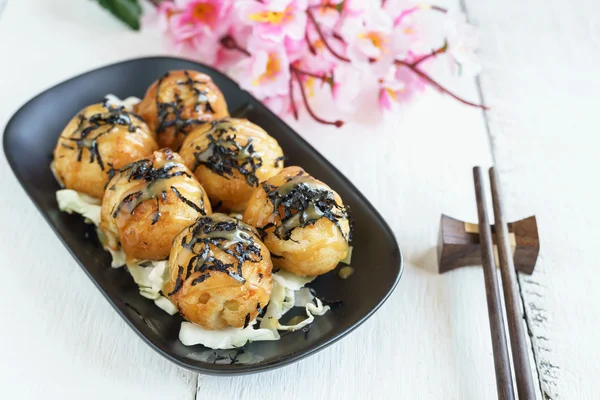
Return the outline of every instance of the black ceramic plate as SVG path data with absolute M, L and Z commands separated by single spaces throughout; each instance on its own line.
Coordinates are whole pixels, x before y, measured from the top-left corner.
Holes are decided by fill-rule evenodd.
M 208 374 L 240 374 L 268 370 L 291 363 L 316 352 L 349 333 L 375 312 L 395 288 L 402 272 L 402 256 L 390 228 L 368 201 L 338 170 L 280 119 L 230 79 L 209 67 L 193 62 L 174 58 L 156 57 L 132 60 L 104 67 L 73 78 L 42 93 L 24 105 L 11 119 L 4 134 L 4 150 L 14 173 L 31 199 L 86 273 L 116 310 L 139 336 L 163 356 L 183 367 Z M 288 157 L 287 165 L 298 165 L 336 190 L 351 208 L 355 222 L 354 249 L 352 263 L 356 273 L 347 280 L 338 279 L 336 271 L 319 277 L 311 285 L 321 298 L 343 301 L 343 305 L 316 319 L 308 333 L 296 332 L 285 335 L 279 341 L 249 343 L 240 351 L 213 351 L 202 346 L 185 347 L 177 338 L 181 319 L 178 315 L 172 317 L 138 294 L 138 288 L 124 268 L 110 269 L 110 257 L 99 245 L 91 228 L 78 216 L 59 212 L 54 194 L 59 187 L 49 168 L 53 149 L 60 133 L 69 120 L 83 107 L 101 101 L 106 93 L 111 93 L 123 98 L 130 96 L 142 97 L 150 84 L 166 72 L 174 69 L 194 69 L 211 75 L 224 94 L 233 116 L 242 116 L 261 126 L 277 140 Z M 382 352 L 388 349 L 371 349 Z

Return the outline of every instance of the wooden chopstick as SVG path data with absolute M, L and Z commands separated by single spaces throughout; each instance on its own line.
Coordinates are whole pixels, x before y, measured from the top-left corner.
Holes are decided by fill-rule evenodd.
M 505 330 L 500 298 L 500 293 L 493 252 L 492 235 L 488 215 L 482 175 L 480 167 L 474 167 L 473 173 L 478 213 L 480 242 L 489 319 L 495 369 L 498 400 L 513 400 L 515 396 L 511 374 L 511 368 L 507 346 L 507 341 Z
M 498 179 L 494 168 L 490 168 L 489 173 L 495 219 L 495 234 L 499 260 L 508 326 L 518 395 L 520 400 L 535 400 L 535 394 L 523 321 L 523 313 L 520 301 L 516 272 L 511 251 L 507 224 L 504 216 Z

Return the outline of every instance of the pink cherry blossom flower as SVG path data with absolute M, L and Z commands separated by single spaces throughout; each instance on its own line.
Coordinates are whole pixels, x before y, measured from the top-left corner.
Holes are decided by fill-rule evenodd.
M 284 95 L 288 93 L 290 76 L 288 57 L 284 47 L 276 43 L 262 41 L 258 38 L 252 37 L 249 41 L 247 50 L 251 55 L 243 59 L 234 66 L 232 73 L 242 88 L 251 92 L 260 99 L 280 95 Z
M 378 103 L 379 107 L 382 111 L 389 112 L 394 112 L 398 111 L 399 107 L 399 102 L 398 93 L 402 92 L 404 88 L 403 84 L 399 83 L 393 83 L 392 85 L 386 86 L 381 86 L 379 90 Z
M 402 90 L 396 92 L 397 97 L 401 101 L 409 100 L 415 94 L 424 91 L 427 85 L 425 81 L 407 67 L 405 66 L 398 66 L 395 70 L 393 76 L 394 80 L 402 85 Z M 410 51 L 405 61 L 412 62 L 422 57 L 415 55 Z
M 322 28 L 329 29 L 334 28 L 341 16 L 344 2 L 344 0 L 309 0 L 309 8 L 317 21 Z
M 386 0 L 382 8 L 384 12 L 392 18 L 394 27 L 395 27 L 403 23 L 409 16 L 418 11 L 423 10 L 430 8 L 430 6 L 424 5 L 415 5 L 414 1 L 408 0 Z
M 253 26 L 254 32 L 258 37 L 277 42 L 281 42 L 286 36 L 294 40 L 301 40 L 304 36 L 307 21 L 306 12 L 307 5 L 306 0 L 265 0 L 261 2 L 255 0 L 245 1 L 236 2 L 236 7 L 241 20 L 245 23 Z
M 348 44 L 348 58 L 354 63 L 365 63 L 372 59 L 376 60 L 390 52 L 392 28 L 392 19 L 380 9 L 374 9 L 360 17 L 354 17 L 346 19 L 340 29 L 341 36 Z
M 293 63 L 303 57 L 307 53 L 307 49 L 308 43 L 304 40 L 296 40 L 286 37 L 284 40 L 284 46 L 287 53 L 289 62 Z
M 335 66 L 343 61 L 339 58 L 346 58 L 346 51 L 347 45 L 339 35 L 335 35 L 330 32 L 323 32 L 322 29 L 320 35 L 316 28 L 312 23 L 307 26 L 305 41 L 308 49 L 301 61 L 303 67 L 315 72 L 331 72 Z
M 227 29 L 227 25 L 223 20 L 228 13 L 231 5 L 230 1 L 218 0 L 191 0 L 187 1 L 179 0 L 175 2 L 182 10 L 180 23 L 186 25 L 190 30 L 194 30 L 198 33 L 203 33 L 207 34 L 214 33 L 220 33 Z
M 479 42 L 473 27 L 467 23 L 465 14 L 452 14 L 445 21 L 444 26 L 446 34 L 446 38 L 448 45 L 449 53 L 459 75 L 465 75 L 469 77 L 473 77 L 479 74 L 481 70 L 481 66 L 478 58 L 475 52 L 479 46 Z
M 398 109 L 400 100 L 406 89 L 406 86 L 404 82 L 396 80 L 396 69 L 391 66 L 385 77 L 379 79 L 379 89 L 378 102 L 379 108 L 383 111 L 397 111 Z
M 302 109 L 319 123 L 342 126 L 335 113 L 350 115 L 359 103 L 378 105 L 381 110 L 396 110 L 401 103 L 431 86 L 465 104 L 481 108 L 486 107 L 465 100 L 446 89 L 428 73 L 428 65 L 443 56 L 461 74 L 477 73 L 480 67 L 475 53 L 478 43 L 464 16 L 451 14 L 439 7 L 416 5 L 414 0 L 391 0 L 381 1 L 348 0 L 167 0 L 159 3 L 156 12 L 144 18 L 144 25 L 151 20 L 161 28 L 179 50 L 204 63 L 212 65 L 236 79 L 241 87 L 260 99 L 275 112 L 281 115 Z
M 173 16 L 181 13 L 181 10 L 171 1 L 163 1 L 156 7 L 155 12 L 144 14 L 142 21 L 142 26 L 149 25 L 156 23 L 159 29 L 164 33 L 171 33 L 171 25 Z
M 341 4 L 341 14 L 340 23 L 343 23 L 346 18 L 350 18 L 359 17 L 366 13 L 369 7 L 369 2 L 362 0 L 344 0 Z
M 219 45 L 219 38 L 229 27 L 228 21 L 225 17 L 229 12 L 231 5 L 230 1 L 216 0 L 179 0 L 175 2 L 165 1 L 160 3 L 157 9 L 159 17 L 159 23 L 162 28 L 170 31 L 173 42 L 177 51 L 181 53 L 191 53 L 204 63 L 217 65 L 223 54 Z

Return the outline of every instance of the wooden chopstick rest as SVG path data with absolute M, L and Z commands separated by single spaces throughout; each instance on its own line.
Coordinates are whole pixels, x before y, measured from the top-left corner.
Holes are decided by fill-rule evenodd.
M 465 266 L 481 265 L 483 270 L 494 360 L 498 398 L 504 400 L 513 400 L 516 396 L 511 374 L 511 363 L 507 353 L 510 346 L 519 400 L 533 400 L 535 396 L 533 378 L 531 373 L 529 356 L 523 319 L 523 312 L 520 301 L 516 271 L 532 274 L 538 257 L 540 248 L 537 224 L 535 216 L 511 223 L 505 222 L 497 173 L 492 167 L 489 172 L 494 214 L 497 225 L 490 225 L 487 208 L 484 182 L 480 167 L 474 167 L 473 173 L 479 224 L 475 224 L 458 220 L 445 215 L 441 216 L 438 252 L 438 272 L 442 273 Z M 504 303 L 500 299 L 500 292 L 497 273 L 495 273 L 496 264 L 500 266 Z M 502 310 L 502 302 L 506 313 L 510 340 L 507 339 Z
M 481 265 L 481 255 L 478 224 L 471 223 L 452 218 L 446 215 L 441 215 L 438 249 L 438 273 L 444 273 L 461 267 Z M 540 247 L 536 217 L 532 216 L 509 224 L 508 228 L 514 265 L 516 270 L 529 275 L 533 273 L 539 253 Z M 497 252 L 496 232 L 495 225 L 491 225 L 495 250 Z

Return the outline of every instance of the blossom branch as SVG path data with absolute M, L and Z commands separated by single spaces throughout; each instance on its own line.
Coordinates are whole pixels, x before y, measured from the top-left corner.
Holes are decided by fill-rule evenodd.
M 338 5 L 332 3 L 328 3 L 326 4 L 316 4 L 309 6 L 309 8 L 316 9 L 320 8 L 325 9 L 330 9 L 339 10 Z
M 333 125 L 339 128 L 343 126 L 344 122 L 340 120 L 332 121 L 328 121 L 321 118 L 316 115 L 310 106 L 307 97 L 304 86 L 300 78 L 300 73 L 293 71 L 292 75 L 296 80 L 300 86 L 300 90 L 303 102 L 308 112 L 313 119 L 318 122 L 322 124 L 329 125 Z
M 426 55 L 425 55 L 410 64 L 414 67 L 418 66 L 421 63 L 426 60 L 430 58 L 435 57 L 440 54 L 445 53 L 448 49 L 448 45 L 447 41 L 445 41 L 443 46 L 439 48 L 434 50 L 430 53 Z
M 414 73 L 434 87 L 441 92 L 446 94 L 450 96 L 456 100 L 464 104 L 484 110 L 488 110 L 488 107 L 484 105 L 471 102 L 460 97 L 444 87 L 416 66 L 411 63 L 401 60 L 395 60 L 395 64 L 400 67 L 404 66 L 410 69 Z
M 307 43 L 310 51 L 312 55 L 316 55 L 317 53 L 315 48 L 311 42 L 308 34 L 308 30 L 306 30 L 305 35 L 305 40 Z
M 311 22 L 315 28 L 320 38 L 325 46 L 332 55 L 342 61 L 346 62 L 350 62 L 350 59 L 336 52 L 330 45 L 326 39 L 324 34 L 310 9 L 306 11 L 308 18 Z
M 332 83 L 332 77 L 329 77 L 325 75 L 322 75 L 301 69 L 293 65 L 290 65 L 290 71 L 293 72 L 300 73 L 298 74 L 309 76 L 320 80 L 326 83 Z
M 448 10 L 445 8 L 438 6 L 433 5 L 429 7 L 431 8 L 429 9 L 440 12 L 445 14 L 448 13 Z
M 240 46 L 235 39 L 231 35 L 227 35 L 223 37 L 222 37 L 220 41 L 220 42 L 226 49 L 235 50 L 241 52 L 247 56 L 251 56 L 251 53 L 247 50 Z

